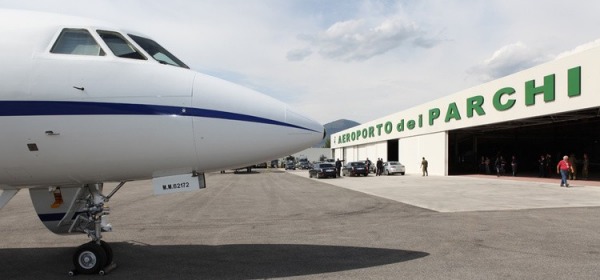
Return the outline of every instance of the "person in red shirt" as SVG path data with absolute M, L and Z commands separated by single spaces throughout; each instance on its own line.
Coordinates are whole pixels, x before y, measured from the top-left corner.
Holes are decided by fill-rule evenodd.
M 557 174 L 561 174 L 561 185 L 559 186 L 563 187 L 564 186 L 568 188 L 570 186 L 567 182 L 567 177 L 569 173 L 569 172 L 573 172 L 573 168 L 569 162 L 568 160 L 568 156 L 564 155 L 563 160 L 559 161 L 558 165 L 557 166 Z

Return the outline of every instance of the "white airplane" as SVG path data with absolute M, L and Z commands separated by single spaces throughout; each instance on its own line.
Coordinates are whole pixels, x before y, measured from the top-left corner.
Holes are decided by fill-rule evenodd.
M 36 212 L 46 227 L 56 234 L 85 233 L 93 240 L 78 247 L 73 257 L 74 270 L 69 273 L 102 274 L 115 267 L 111 247 L 102 240 L 102 232 L 112 230 L 105 217 L 110 210 L 104 205 L 127 181 L 152 179 L 156 194 L 200 189 L 205 187 L 204 172 L 244 166 L 290 154 L 319 142 L 325 135 L 321 124 L 296 112 L 285 104 L 257 92 L 194 71 L 154 41 L 138 33 L 128 32 L 107 23 L 84 18 L 37 12 L 0 9 L 0 161 L 0 209 L 21 189 L 28 189 Z M 104 182 L 121 182 L 109 195 L 102 194 Z

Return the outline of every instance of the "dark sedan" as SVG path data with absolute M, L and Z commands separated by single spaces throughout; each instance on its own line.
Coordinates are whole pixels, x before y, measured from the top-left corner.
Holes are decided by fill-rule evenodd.
M 308 162 L 306 161 L 304 161 L 299 163 L 298 168 L 301 169 L 306 170 L 311 168 L 311 164 Z
M 295 164 L 292 162 L 287 162 L 285 165 L 285 170 L 296 170 Z
M 368 171 L 366 165 L 362 162 L 349 162 L 342 168 L 342 172 L 343 176 L 359 176 L 361 175 L 368 176 Z
M 314 177 L 319 178 L 328 178 L 326 177 L 336 178 L 336 172 L 335 165 L 330 163 L 315 163 L 309 171 L 309 177 L 312 178 Z

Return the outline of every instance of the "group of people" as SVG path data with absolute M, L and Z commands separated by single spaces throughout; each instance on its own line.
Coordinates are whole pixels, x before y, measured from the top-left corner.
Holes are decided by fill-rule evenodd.
M 538 160 L 538 177 L 544 178 L 553 176 L 552 175 L 553 164 L 552 161 L 552 156 L 549 154 L 545 154 L 547 155 L 542 154 Z
M 381 176 L 383 174 L 384 168 L 384 162 L 382 158 L 378 158 L 378 160 L 376 162 L 376 176 Z
M 589 174 L 589 167 L 590 163 L 587 153 L 583 153 L 583 159 L 580 161 L 577 160 L 575 155 L 573 154 L 570 156 L 565 155 L 559 163 L 557 167 L 557 173 L 561 175 L 561 179 L 563 176 L 563 169 L 565 173 L 565 178 L 572 180 L 577 180 L 578 166 L 581 166 L 581 178 L 587 181 Z
M 380 176 L 383 174 L 384 170 L 384 162 L 382 158 L 378 158 L 378 159 L 376 162 L 375 168 L 375 172 L 376 176 Z M 367 169 L 370 173 L 372 162 L 367 158 L 365 162 Z
M 581 167 L 581 178 L 587 181 L 589 174 L 589 167 L 590 163 L 587 153 L 584 153 L 581 161 L 577 160 L 576 155 L 572 154 L 569 156 L 565 155 L 560 162 L 565 160 L 565 156 L 568 164 L 567 173 L 567 178 L 571 180 L 578 180 L 578 175 L 579 167 Z M 542 154 L 538 160 L 539 172 L 538 177 L 551 177 L 553 165 L 552 161 L 552 157 L 548 154 L 544 155 Z M 560 173 L 558 170 L 557 172 L 559 175 Z
M 562 159 L 556 164 L 556 172 L 561 178 L 561 187 L 569 187 L 567 180 L 577 180 L 578 176 L 579 167 L 581 167 L 581 178 L 588 180 L 589 172 L 590 160 L 587 153 L 584 153 L 582 161 L 578 161 L 575 155 L 571 153 L 571 156 L 564 155 Z M 498 177 L 505 175 L 508 167 L 508 164 L 502 155 L 498 154 L 495 159 L 492 166 L 491 161 L 488 157 L 481 157 L 480 168 L 480 173 L 491 174 L 493 169 Z M 538 169 L 538 176 L 542 178 L 552 177 L 554 165 L 551 154 L 542 154 L 537 161 Z M 517 176 L 518 162 L 516 156 L 513 155 L 510 162 L 510 168 L 512 172 L 512 176 Z
M 491 161 L 489 157 L 482 157 L 480 163 L 480 173 L 491 174 L 494 170 L 498 177 L 505 175 L 507 171 L 507 167 L 508 163 L 507 162 L 502 155 L 498 154 L 495 159 L 493 165 L 491 165 Z M 518 163 L 517 159 L 515 155 L 512 155 L 510 162 L 510 169 L 512 176 L 516 176 L 518 168 Z

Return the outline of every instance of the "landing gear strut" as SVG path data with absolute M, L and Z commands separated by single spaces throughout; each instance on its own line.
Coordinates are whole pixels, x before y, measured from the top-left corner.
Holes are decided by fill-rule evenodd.
M 79 214 L 71 226 L 68 232 L 84 232 L 93 240 L 78 247 L 73 256 L 73 261 L 74 269 L 68 272 L 69 276 L 73 276 L 77 274 L 97 274 L 104 275 L 116 268 L 116 263 L 113 262 L 113 252 L 109 244 L 102 240 L 102 232 L 112 231 L 111 225 L 105 222 L 105 218 L 109 213 L 110 209 L 104 205 L 126 182 L 122 182 L 107 196 L 102 195 L 103 184 L 102 183 L 83 186 L 83 191 L 87 191 L 89 194 L 84 196 L 85 206 L 83 209 L 83 213 Z

